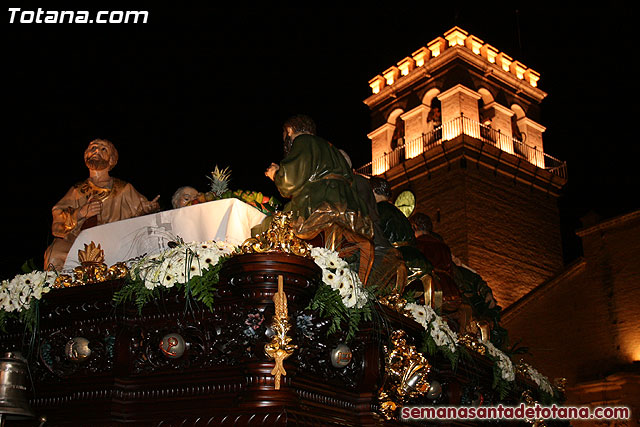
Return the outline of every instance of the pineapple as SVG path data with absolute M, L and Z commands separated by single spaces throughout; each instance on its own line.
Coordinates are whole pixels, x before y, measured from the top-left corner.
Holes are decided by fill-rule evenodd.
M 228 191 L 228 185 L 230 181 L 231 171 L 228 167 L 221 169 L 216 165 L 210 176 L 206 177 L 211 181 L 210 191 L 216 199 L 220 197 L 224 192 Z

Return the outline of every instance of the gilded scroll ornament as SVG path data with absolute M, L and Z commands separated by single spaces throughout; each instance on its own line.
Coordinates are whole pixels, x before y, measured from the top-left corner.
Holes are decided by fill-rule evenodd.
M 311 246 L 303 240 L 299 238 L 295 235 L 292 221 L 293 212 L 289 211 L 287 212 L 277 212 L 274 214 L 268 230 L 255 237 L 249 238 L 242 244 L 241 249 L 242 253 L 257 253 L 280 252 L 306 257 L 310 257 Z

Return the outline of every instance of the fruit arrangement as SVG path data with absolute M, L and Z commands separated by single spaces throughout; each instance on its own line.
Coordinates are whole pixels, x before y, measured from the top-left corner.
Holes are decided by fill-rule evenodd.
M 212 192 L 199 193 L 197 197 L 190 202 L 189 205 L 193 205 L 221 199 L 236 198 L 256 208 L 267 215 L 271 214 L 278 210 L 281 204 L 275 197 L 264 196 L 261 192 L 240 190 L 228 190 L 219 196 L 217 196 Z
M 210 177 L 206 177 L 211 181 L 211 190 L 203 193 L 199 193 L 197 197 L 190 201 L 188 205 L 193 205 L 221 199 L 232 198 L 236 198 L 254 207 L 264 213 L 269 215 L 277 211 L 281 204 L 276 198 L 265 196 L 260 192 L 244 190 L 233 190 L 228 189 L 228 183 L 230 180 L 231 171 L 227 168 L 221 169 L 216 165 Z

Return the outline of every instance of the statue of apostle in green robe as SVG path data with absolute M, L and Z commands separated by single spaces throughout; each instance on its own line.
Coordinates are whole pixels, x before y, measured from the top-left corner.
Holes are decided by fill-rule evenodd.
M 291 200 L 284 206 L 284 211 L 293 211 L 296 218 L 295 225 L 297 234 L 302 237 L 335 223 L 369 238 L 373 237 L 373 228 L 366 205 L 359 196 L 353 182 L 353 173 L 342 154 L 329 142 L 315 135 L 315 124 L 311 118 L 303 115 L 297 115 L 287 120 L 283 127 L 283 133 L 285 157 L 279 164 L 272 163 L 265 173 L 275 184 L 282 196 Z

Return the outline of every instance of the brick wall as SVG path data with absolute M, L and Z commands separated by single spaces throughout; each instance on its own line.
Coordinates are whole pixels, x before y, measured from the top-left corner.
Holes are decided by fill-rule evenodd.
M 396 193 L 405 188 L 413 188 L 417 199 L 417 210 L 428 214 L 432 219 L 435 231 L 442 235 L 454 254 L 464 262 L 479 272 L 492 288 L 499 302 L 504 308 L 562 269 L 562 253 L 557 202 L 556 198 L 500 174 L 495 175 L 483 166 L 477 167 L 474 161 L 467 161 L 465 168 L 457 161 L 452 163 L 450 168 L 445 167 L 431 174 L 431 178 L 423 176 L 397 189 Z
M 639 372 L 640 350 L 640 261 L 640 210 L 636 212 L 587 229 L 579 233 L 583 240 L 584 258 L 570 268 L 557 278 L 542 286 L 505 312 L 502 324 L 507 328 L 512 339 L 521 339 L 523 345 L 530 347 L 532 355 L 524 357 L 548 377 L 567 377 L 569 402 L 577 404 L 605 402 L 613 396 L 610 386 L 605 386 L 616 372 Z M 640 396 L 634 401 L 621 402 L 629 405 L 640 405 Z
M 430 178 L 425 176 L 412 183 L 411 188 L 416 196 L 416 211 L 426 213 L 432 220 L 434 227 L 434 231 L 442 235 L 454 254 L 464 262 L 468 262 L 468 248 L 467 239 L 465 198 L 460 196 L 465 194 L 465 175 L 463 170 L 456 168 L 448 173 L 436 173 Z

